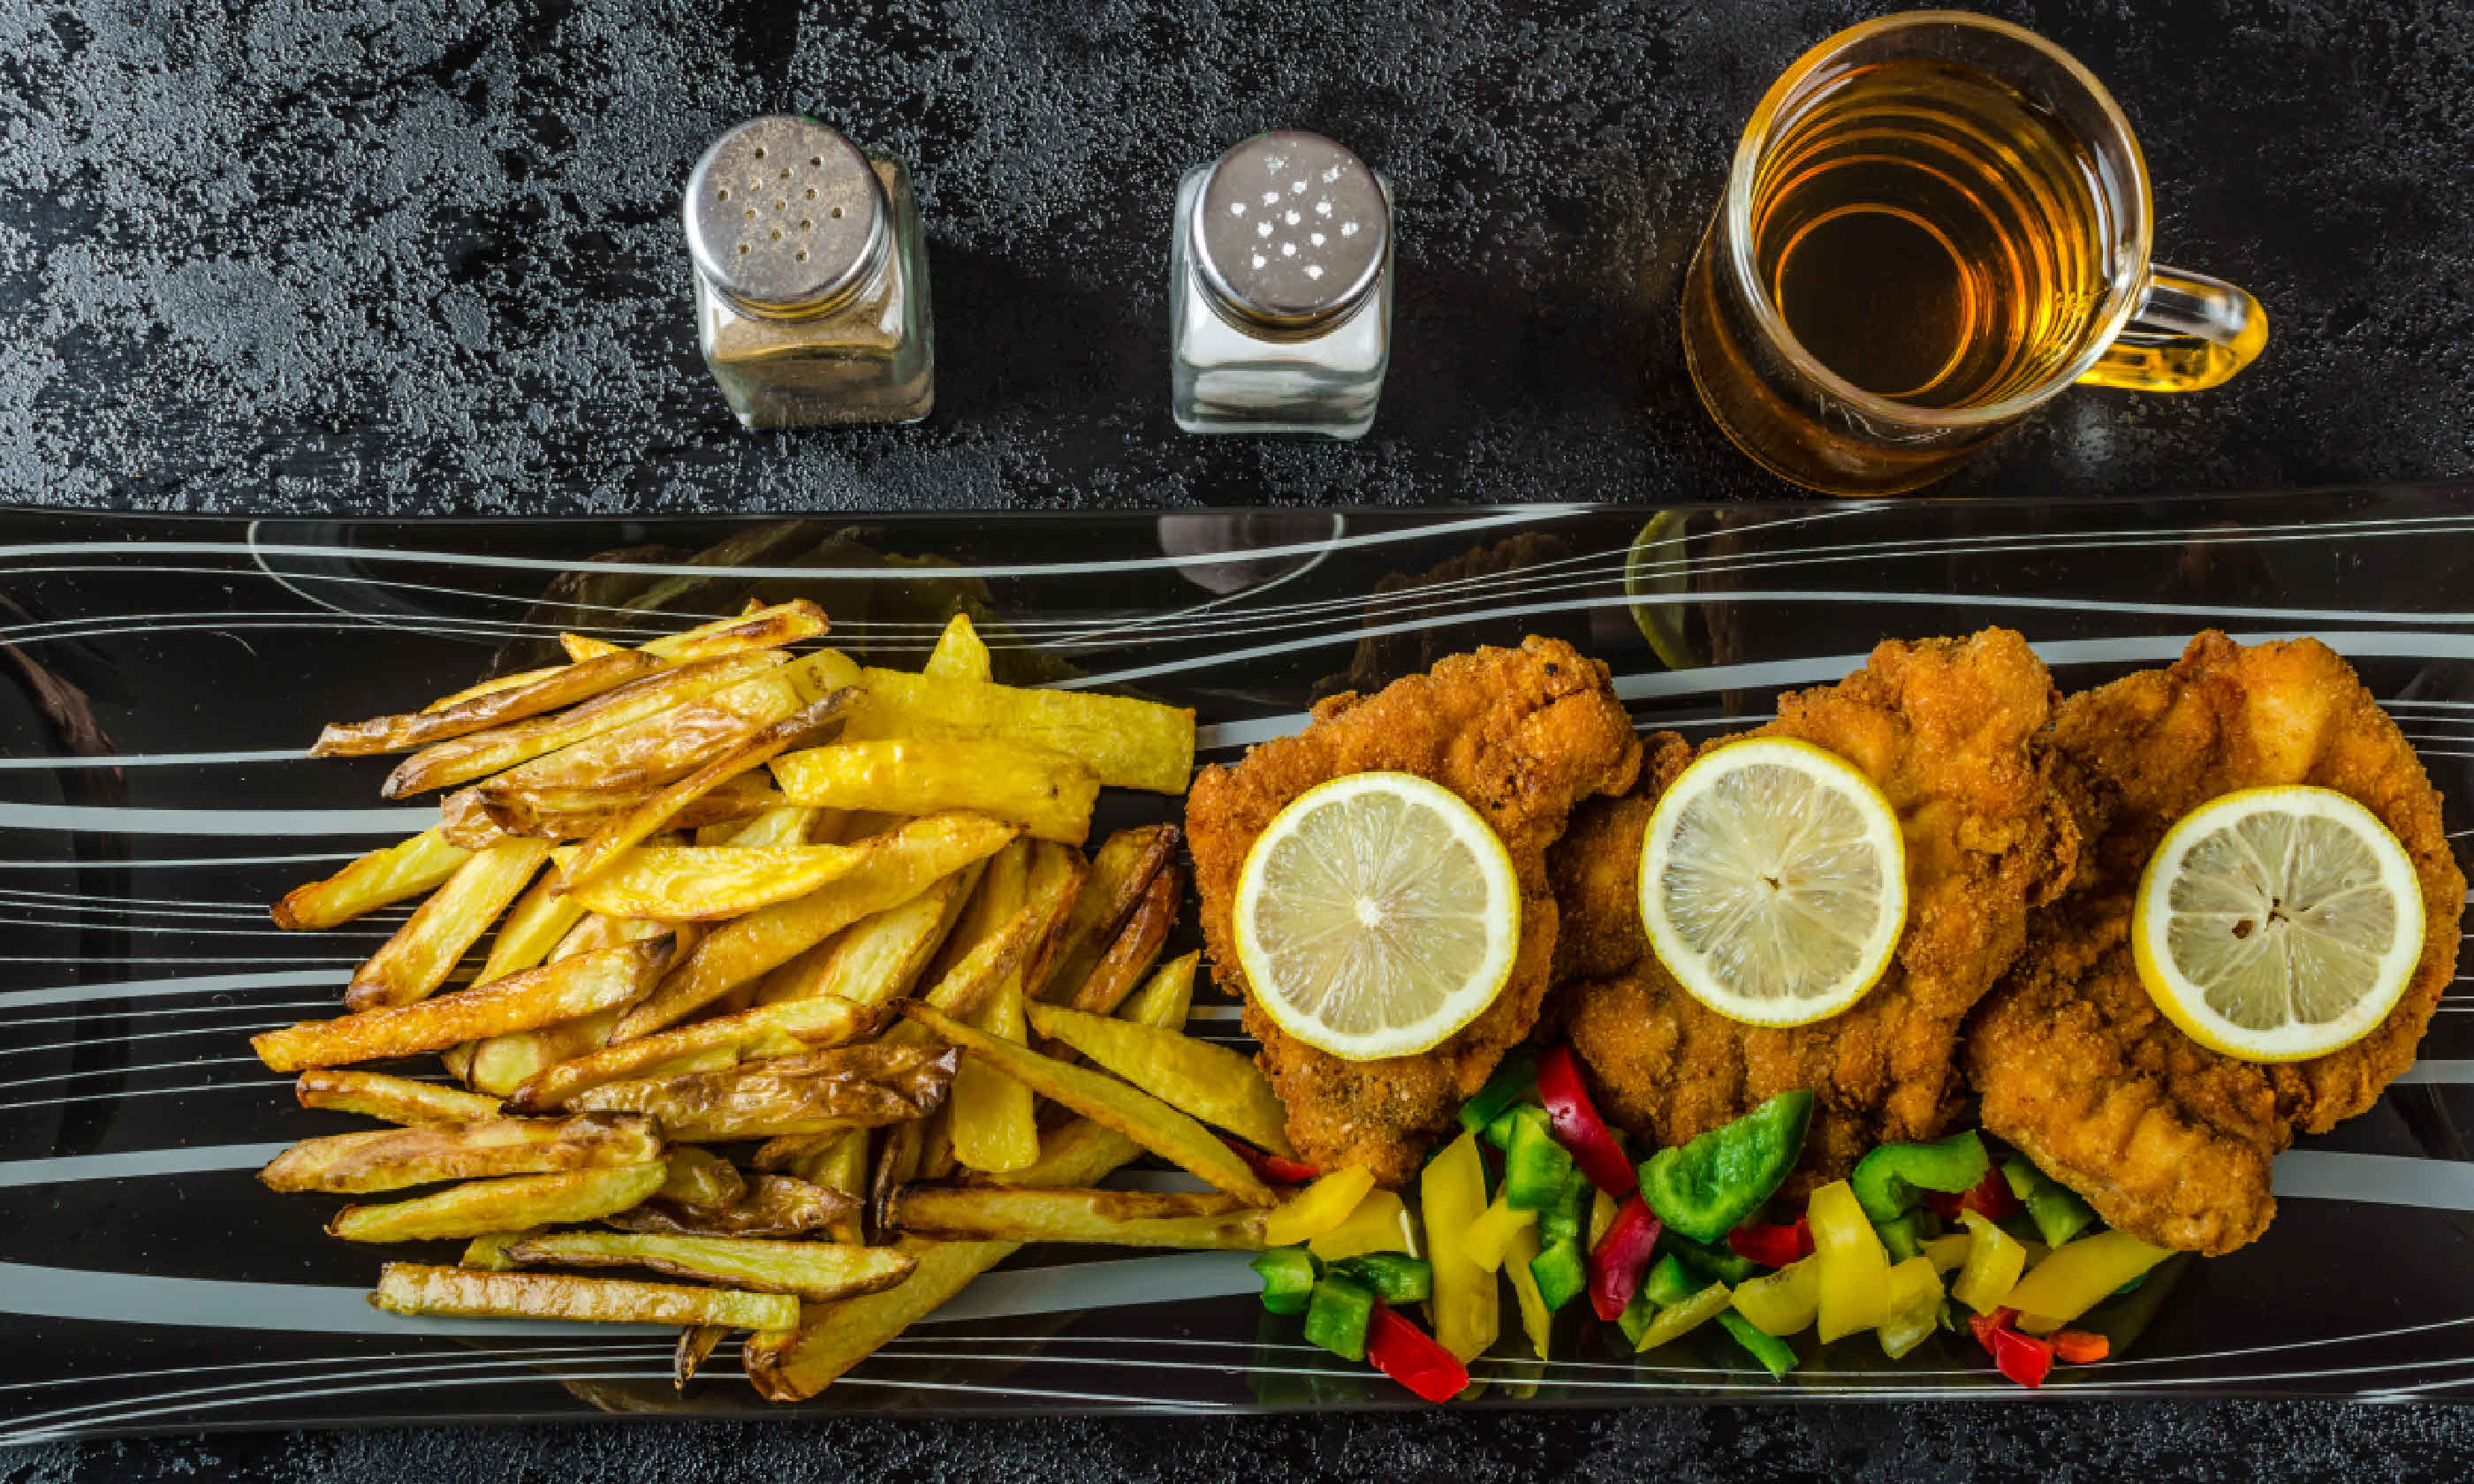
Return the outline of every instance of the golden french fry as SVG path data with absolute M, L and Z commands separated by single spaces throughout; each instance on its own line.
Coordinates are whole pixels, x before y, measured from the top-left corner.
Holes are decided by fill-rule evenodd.
M 747 1063 L 713 1071 L 608 1083 L 584 1089 L 568 1100 L 570 1109 L 651 1113 L 670 1137 L 691 1142 L 725 1141 L 882 1125 L 926 1116 L 943 1098 L 957 1059 L 949 1052 L 925 1047 L 867 1044 Z
M 904 1280 L 916 1264 L 910 1257 L 888 1248 L 853 1246 L 816 1241 L 577 1232 L 543 1235 L 516 1245 L 509 1253 L 518 1262 L 578 1266 L 633 1266 L 671 1276 L 697 1279 L 759 1292 L 785 1293 L 818 1302 L 880 1291 Z
M 1268 1212 L 1225 1194 L 1156 1194 L 1080 1188 L 913 1185 L 897 1193 L 889 1204 L 888 1220 L 902 1232 L 947 1240 L 1047 1241 L 1167 1248 L 1260 1250 Z
M 445 711 L 476 698 L 500 690 L 529 684 L 558 674 L 570 667 L 566 665 L 553 665 L 486 680 L 432 701 L 422 709 L 425 712 Z M 569 652 L 570 661 L 594 657 Z
M 775 606 L 752 608 L 750 611 L 652 640 L 640 648 L 643 653 L 680 662 L 744 650 L 776 648 L 827 634 L 830 627 L 825 611 L 809 599 L 794 599 Z
M 1189 1015 L 1200 954 L 1191 952 L 1159 967 L 1147 985 L 1122 1007 L 1120 1014 L 1125 1019 L 1173 1030 L 1182 1029 Z
M 623 651 L 562 667 L 532 681 L 472 694 L 449 706 L 348 724 L 328 724 L 310 752 L 312 757 L 352 756 L 414 749 L 532 717 L 596 697 L 663 669 L 659 659 Z
M 492 817 L 477 787 L 466 787 L 448 794 L 440 802 L 440 835 L 449 844 L 473 851 L 486 850 L 505 839 L 512 833 Z
M 610 1046 L 547 1068 L 514 1090 L 509 1099 L 510 1110 L 528 1113 L 557 1109 L 586 1089 L 613 1082 L 720 1069 L 748 1060 L 780 1057 L 843 1044 L 874 1030 L 882 1013 L 830 997 L 758 1007 L 729 1016 L 691 1023 L 645 1038 Z
M 1119 830 L 1104 842 L 1093 857 L 1066 922 L 1026 973 L 1026 989 L 1034 998 L 1053 998 L 1082 984 L 1149 892 L 1152 879 L 1174 857 L 1182 834 L 1175 825 L 1160 824 Z
M 844 687 L 758 730 L 754 734 L 679 780 L 663 786 L 635 807 L 605 824 L 559 863 L 564 889 L 575 893 L 611 868 L 619 855 L 668 826 L 684 810 L 723 784 L 775 760 L 786 751 L 821 733 L 857 701 L 856 687 Z
M 791 1296 L 542 1273 L 493 1273 L 409 1263 L 387 1263 L 371 1301 L 376 1307 L 399 1314 L 472 1317 L 537 1317 L 585 1321 L 675 1325 L 716 1325 L 763 1330 L 796 1325 L 799 1302 Z
M 1172 864 L 1155 874 L 1142 901 L 1089 974 L 1070 991 L 1071 1007 L 1092 1015 L 1109 1016 L 1138 985 L 1153 965 L 1180 908 L 1185 887 L 1183 869 Z
M 583 839 L 643 802 L 649 793 L 647 789 L 556 785 L 528 789 L 496 780 L 449 796 L 449 803 L 473 796 L 489 826 L 503 834 L 555 840 Z M 768 777 L 740 776 L 691 802 L 669 820 L 679 829 L 740 826 L 784 803 L 781 796 L 770 787 Z
M 1086 835 L 1099 786 L 1097 775 L 1074 758 L 984 737 L 932 737 L 844 741 L 788 754 L 773 760 L 772 772 L 778 787 L 793 803 L 919 815 L 950 808 L 971 809 L 1021 824 L 1035 837 L 1079 845 Z
M 757 992 L 759 1003 L 778 1003 L 831 995 L 861 1005 L 881 1005 L 908 994 L 949 932 L 967 895 L 976 867 L 968 867 L 934 883 L 912 899 L 866 917 L 766 973 Z
M 1028 1009 L 1031 1023 L 1041 1035 L 1061 1041 L 1098 1065 L 1200 1120 L 1226 1130 L 1282 1158 L 1294 1155 L 1286 1137 L 1286 1108 L 1251 1059 L 1233 1050 L 1172 1031 L 1047 1004 L 1034 1004 Z
M 729 1161 L 697 1145 L 681 1144 L 668 1151 L 668 1175 L 654 1198 L 691 1208 L 723 1209 L 746 1197 L 746 1180 Z
M 750 818 L 699 826 L 694 842 L 698 847 L 726 846 L 748 848 L 835 843 L 829 826 L 838 823 L 838 813 L 785 804 L 770 807 Z
M 972 1169 L 999 1172 L 1025 1168 L 1038 1158 L 1038 1135 L 1031 1089 L 995 1068 L 974 1062 L 958 1066 L 947 1106 L 949 1145 L 956 1160 Z M 980 886 L 979 898 L 990 912 L 1009 917 L 1022 911 L 1026 901 L 1032 841 L 1015 840 L 992 858 Z M 968 1018 L 979 1030 L 1020 1044 L 1027 1037 L 1018 969 L 1001 976 L 982 1007 Z M 933 1149 L 927 1166 L 937 1163 Z
M 683 706 L 762 671 L 786 664 L 786 657 L 769 651 L 720 657 L 650 675 L 567 710 L 441 742 L 415 754 L 391 774 L 381 792 L 390 799 L 467 782 Z
M 594 637 L 563 632 L 558 636 L 561 647 L 571 662 L 581 662 L 594 658 L 616 654 L 630 653 L 624 646 Z
M 517 1243 L 546 1231 L 546 1227 L 536 1226 L 514 1231 L 482 1234 L 471 1239 L 458 1260 L 459 1266 L 478 1271 L 495 1272 L 514 1271 L 518 1265 L 506 1253 Z
M 656 982 L 668 954 L 667 944 L 651 942 L 620 945 L 559 961 L 492 983 L 396 1008 L 355 1014 L 330 1020 L 304 1022 L 254 1037 L 252 1044 L 271 1069 L 288 1071 L 442 1050 L 460 1042 L 546 1025 L 632 1002 Z
M 699 1325 L 682 1328 L 673 1356 L 673 1388 L 683 1393 L 692 1381 L 702 1364 L 729 1332 L 729 1327 L 721 1325 Z
M 1089 1069 L 1066 1064 L 978 1031 L 922 1003 L 905 1002 L 901 1010 L 936 1036 L 1013 1076 L 1033 1090 L 1116 1131 L 1220 1188 L 1261 1207 L 1273 1204 L 1277 1197 L 1228 1147 L 1197 1121 L 1139 1089 Z
M 450 1068 L 472 1089 L 501 1098 L 546 1068 L 588 1054 L 604 1046 L 628 1007 L 623 1005 L 533 1030 L 506 1033 L 473 1042 L 461 1049 L 461 1066 L 450 1062 Z M 552 963 L 621 944 L 671 937 L 671 957 L 677 956 L 675 929 L 669 924 L 646 920 L 617 919 L 589 915 L 563 937 L 548 957 Z
M 870 855 L 868 847 L 791 845 L 762 847 L 732 846 L 705 847 L 633 847 L 594 876 L 566 892 L 570 900 L 607 916 L 675 922 L 725 920 L 807 895 L 847 874 Z M 555 867 L 570 857 L 569 848 L 559 848 L 550 856 Z
M 667 1027 L 862 918 L 910 899 L 937 879 L 1004 847 L 1018 827 L 983 816 L 956 812 L 916 820 L 868 845 L 868 857 L 846 874 L 803 898 L 767 907 L 720 926 L 694 948 L 649 999 L 622 1021 L 616 1039 L 628 1040 Z
M 449 879 L 473 853 L 445 840 L 440 830 L 433 827 L 394 846 L 365 853 L 331 877 L 294 889 L 271 909 L 272 920 L 282 929 L 314 930 L 335 926 L 369 912 L 432 891 Z
M 991 679 L 991 661 L 988 647 L 980 637 L 967 613 L 958 612 L 952 616 L 924 667 L 923 674 L 933 678 L 986 682 Z
M 316 1190 L 337 1193 L 374 1192 L 450 1181 L 655 1163 L 663 1158 L 662 1138 L 647 1117 L 625 1114 L 586 1114 L 552 1120 L 498 1116 L 459 1123 L 432 1123 L 324 1137 L 297 1142 L 260 1170 L 259 1182 L 278 1191 Z
M 302 1072 L 296 1084 L 296 1097 L 302 1107 L 355 1113 L 399 1124 L 456 1123 L 498 1116 L 501 1108 L 497 1099 L 435 1084 L 374 1072 L 315 1068 Z
M 852 740 L 907 737 L 984 737 L 1073 757 L 1084 763 L 1104 784 L 1182 795 L 1193 771 L 1194 712 L 1129 698 L 1055 689 L 1029 689 L 871 668 L 861 675 L 866 696 L 845 733 Z
M 386 1205 L 347 1207 L 328 1223 L 329 1233 L 346 1240 L 379 1243 L 446 1238 L 469 1238 L 523 1227 L 595 1220 L 628 1209 L 658 1190 L 666 1179 L 666 1165 L 659 1163 L 509 1177 L 466 1183 L 428 1195 Z
M 856 1198 L 794 1177 L 762 1173 L 747 1180 L 747 1192 L 736 1202 L 718 1209 L 693 1207 L 656 1198 L 602 1219 L 608 1224 L 627 1231 L 646 1233 L 713 1236 L 788 1237 L 828 1230 L 859 1209 Z
M 547 842 L 509 839 L 470 857 L 441 888 L 422 903 L 388 941 L 356 969 L 344 998 L 349 1007 L 358 1010 L 408 1005 L 426 996 L 444 983 L 465 952 L 517 897 L 548 857 Z
M 867 1191 L 869 1139 L 868 1131 L 851 1130 L 836 1136 L 826 1136 L 821 1147 L 812 1148 L 790 1163 L 791 1172 L 808 1182 L 850 1198 L 855 1206 Z M 853 1215 L 837 1218 L 831 1229 L 837 1240 L 855 1241 L 861 1239 L 860 1224 Z
M 476 983 L 485 983 L 541 965 L 588 911 L 584 903 L 561 894 L 555 872 L 538 878 L 503 917 Z

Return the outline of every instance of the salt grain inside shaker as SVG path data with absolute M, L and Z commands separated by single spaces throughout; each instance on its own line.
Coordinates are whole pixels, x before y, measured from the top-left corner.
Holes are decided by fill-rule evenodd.
M 699 348 L 734 413 L 750 429 L 835 423 L 916 420 L 927 416 L 934 399 L 933 350 L 923 235 L 909 175 L 901 161 L 861 150 L 830 125 L 792 115 L 768 115 L 740 124 L 717 140 L 693 170 L 682 208 L 694 272 Z
M 1393 287 L 1389 185 L 1345 147 L 1321 134 L 1280 130 L 1249 139 L 1182 179 L 1177 199 L 1171 269 L 1173 412 L 1186 432 L 1300 432 L 1354 440 L 1370 427 L 1388 363 Z

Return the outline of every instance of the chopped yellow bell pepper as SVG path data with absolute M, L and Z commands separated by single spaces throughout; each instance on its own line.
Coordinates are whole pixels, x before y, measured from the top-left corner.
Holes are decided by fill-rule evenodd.
M 1430 1308 L 1437 1342 L 1466 1365 L 1492 1346 L 1499 1328 L 1499 1285 L 1495 1277 L 1475 1261 L 1467 1249 L 1467 1233 L 1487 1207 L 1484 1168 L 1474 1131 L 1461 1136 L 1428 1162 L 1420 1178 L 1420 1197 L 1434 1289 Z
M 1531 1234 L 1531 1256 L 1536 1252 L 1535 1230 L 1538 1212 L 1534 1209 L 1516 1209 L 1509 1206 L 1500 1193 L 1495 1200 L 1469 1229 L 1464 1240 L 1470 1257 L 1489 1272 L 1504 1268 L 1511 1254 L 1511 1241 L 1516 1233 L 1526 1233 Z
M 1343 1222 L 1308 1242 L 1310 1252 L 1326 1263 L 1373 1253 L 1395 1253 L 1418 1256 L 1416 1222 L 1398 1193 L 1378 1188 L 1368 1191 L 1356 1208 Z
M 1594 1252 L 1607 1231 L 1611 1229 L 1620 1209 L 1619 1203 L 1602 1188 L 1597 1188 L 1594 1192 L 1587 1232 L 1585 1250 Z
M 1660 1309 L 1640 1336 L 1636 1348 L 1637 1352 L 1646 1352 L 1678 1339 L 1725 1311 L 1732 1302 L 1732 1293 L 1724 1283 L 1711 1283 L 1682 1303 Z
M 1533 1222 L 1511 1228 L 1499 1258 L 1501 1267 L 1513 1285 L 1523 1329 L 1540 1362 L 1548 1359 L 1553 1315 L 1544 1301 L 1529 1264 L 1540 1252 Z M 1534 1218 L 1535 1212 L 1521 1212 Z
M 1733 1290 L 1732 1306 L 1763 1333 L 1783 1338 L 1814 1324 L 1820 1300 L 1821 1260 L 1816 1254 L 1770 1274 L 1743 1281 Z
M 1265 1213 L 1264 1235 L 1266 1247 L 1291 1246 L 1322 1236 L 1350 1220 L 1373 1187 L 1372 1171 L 1352 1165 L 1323 1175 Z
M 1922 1245 L 1922 1255 L 1928 1258 L 1937 1274 L 1956 1271 L 1964 1265 L 1972 1244 L 1972 1238 L 1962 1232 L 1932 1238 Z
M 1900 1358 L 1923 1342 L 1936 1328 L 1944 1294 L 1943 1284 L 1930 1257 L 1921 1255 L 1895 1265 L 1889 1272 L 1888 1316 L 1877 1331 L 1883 1353 L 1890 1359 Z
M 1951 1289 L 1951 1296 L 1978 1313 L 1988 1313 L 2004 1305 L 2025 1264 L 2025 1251 L 2022 1244 L 1977 1211 L 1964 1209 L 1959 1216 L 1972 1237 L 1967 1260 Z
M 1813 1191 L 1806 1209 L 1820 1267 L 1817 1337 L 1825 1344 L 1860 1329 L 1876 1328 L 1887 1318 L 1889 1264 L 1886 1252 L 1847 1182 L 1837 1180 Z
M 2027 1333 L 2046 1334 L 2079 1317 L 2130 1280 L 2148 1271 L 2171 1255 L 2169 1251 L 2119 1231 L 2104 1231 L 2057 1247 L 2012 1286 L 2002 1303 L 2021 1311 L 2017 1327 Z

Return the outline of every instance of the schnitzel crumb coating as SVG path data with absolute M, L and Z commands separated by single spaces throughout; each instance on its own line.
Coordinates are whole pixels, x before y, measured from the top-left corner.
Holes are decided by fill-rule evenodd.
M 1892 967 L 1880 983 L 1846 1013 L 1806 1026 L 1758 1029 L 1716 1015 L 1683 991 L 1651 954 L 1637 921 L 1637 882 L 1642 832 L 1658 797 L 1694 754 L 1679 737 L 1654 736 L 1637 793 L 1585 810 L 1549 867 L 1565 915 L 1557 1008 L 1608 1116 L 1661 1145 L 1677 1145 L 1738 1116 L 1774 1093 L 1808 1087 L 1817 1100 L 1804 1161 L 1788 1188 L 1793 1194 L 1843 1174 L 1863 1152 L 1882 1141 L 1930 1138 L 1946 1132 L 1962 1095 L 1956 1046 L 1964 1017 L 2022 951 L 2029 910 L 2057 897 L 2079 872 L 2084 799 L 2043 741 L 2056 699 L 2048 672 L 2018 634 L 1992 628 L 1969 638 L 1884 642 L 1842 683 L 1781 696 L 1778 718 L 1748 735 L 1800 738 L 1844 757 L 1876 782 L 1899 816 L 1907 852 L 1910 914 Z
M 1611 689 L 1607 667 L 1562 641 L 1530 637 L 1519 649 L 1485 648 L 1443 658 L 1428 674 L 1404 678 L 1370 698 L 1347 692 L 1320 703 L 1305 732 L 1258 745 L 1235 767 L 1206 767 L 1192 782 L 1186 819 L 1207 946 L 1217 981 L 1248 996 L 1245 1025 L 1263 1043 L 1259 1061 L 1289 1109 L 1289 1137 L 1308 1163 L 1368 1165 L 1385 1186 L 1408 1181 L 1435 1135 L 1451 1126 L 1458 1104 L 1477 1091 L 1508 1048 L 1527 1039 L 1547 987 L 1558 923 L 1543 859 L 1578 802 L 1593 795 L 1620 793 L 1633 784 L 1641 754 L 1629 718 Z M 1367 1062 L 1346 1061 L 1292 1040 L 1253 1003 L 1238 963 L 1230 913 L 1248 850 L 1283 806 L 1308 789 L 1336 777 L 1370 771 L 1404 771 L 1439 783 L 1471 804 L 1502 839 L 1523 893 L 1520 942 L 1510 979 L 1500 995 L 1473 1021 L 1426 1054 Z
M 1968 1065 L 1987 1128 L 2085 1198 L 2109 1224 L 2158 1244 L 2218 1255 L 2254 1240 L 2274 1215 L 2268 1164 L 2300 1132 L 2320 1133 L 2365 1110 L 2409 1065 L 2456 966 L 2465 884 L 2444 836 L 2439 799 L 2413 750 L 2341 657 L 2314 639 L 2240 646 L 2219 632 L 2198 634 L 2178 661 L 2068 699 L 2057 716 L 2055 743 L 2098 791 L 2112 821 L 2094 846 L 2095 884 L 2039 919 L 2021 969 L 1988 1001 L 1969 1030 Z M 2247 1063 L 2199 1046 L 2157 1012 L 2141 983 L 2127 943 L 2135 885 L 2147 859 L 2173 822 L 2206 801 L 2235 790 L 2292 783 L 2333 788 L 2369 808 L 2398 837 L 2415 866 L 2424 899 L 2424 954 L 2397 1008 L 2363 1041 L 2324 1057 L 2281 1065 Z

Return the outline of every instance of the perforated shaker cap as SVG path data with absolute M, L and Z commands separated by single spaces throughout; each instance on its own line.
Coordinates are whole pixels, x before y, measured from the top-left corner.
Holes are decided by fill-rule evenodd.
M 814 119 L 778 113 L 746 121 L 724 133 L 706 153 L 690 178 L 682 213 L 695 268 L 716 290 L 750 314 L 778 319 L 805 318 L 832 311 L 866 282 L 885 256 L 890 232 L 889 211 L 878 178 L 863 154 L 840 132 Z
M 1383 189 L 1368 167 L 1349 150 L 1327 137 L 1301 131 L 1275 131 L 1243 141 L 1220 157 L 1196 199 L 1191 230 L 1199 275 L 1225 312 L 1255 328 L 1306 334 L 1344 318 L 1368 297 L 1381 274 L 1389 247 L 1390 210 Z

